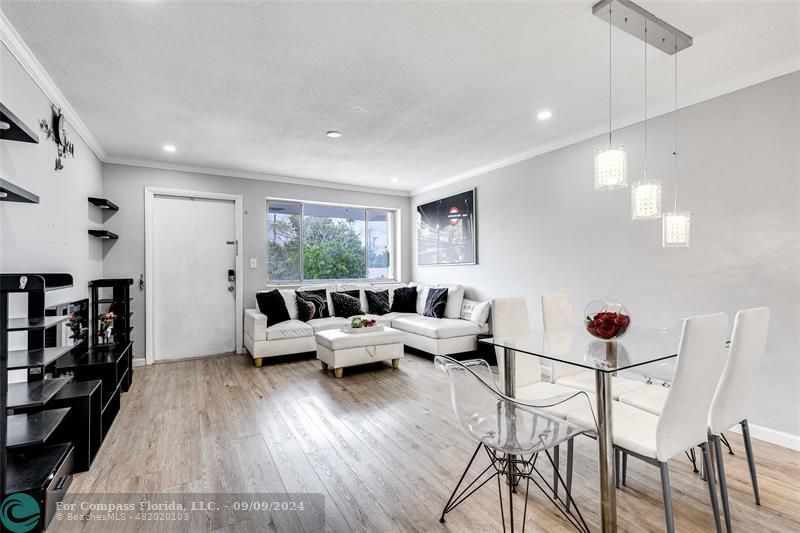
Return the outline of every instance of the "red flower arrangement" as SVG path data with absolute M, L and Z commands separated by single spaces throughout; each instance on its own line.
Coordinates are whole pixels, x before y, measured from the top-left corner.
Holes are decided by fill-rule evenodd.
M 630 324 L 630 317 L 625 308 L 620 304 L 613 304 L 600 301 L 596 301 L 587 305 L 586 312 L 585 325 L 588 332 L 595 337 L 605 340 L 610 340 L 618 338 L 624 335 Z

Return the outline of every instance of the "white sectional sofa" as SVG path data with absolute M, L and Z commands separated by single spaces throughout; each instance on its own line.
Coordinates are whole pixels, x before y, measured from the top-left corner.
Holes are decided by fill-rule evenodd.
M 418 291 L 416 313 L 391 312 L 383 315 L 365 314 L 364 318 L 373 319 L 382 325 L 389 326 L 402 332 L 404 345 L 436 355 L 446 355 L 477 350 L 477 335 L 489 332 L 488 319 L 488 303 L 484 312 L 478 318 L 471 312 L 476 302 L 464 299 L 463 287 L 456 285 L 439 285 L 448 288 L 448 298 L 444 318 L 422 316 L 429 286 L 411 284 L 349 284 L 304 286 L 295 290 L 315 290 L 325 288 L 328 296 L 328 309 L 333 310 L 330 293 L 334 291 L 359 290 L 363 310 L 369 309 L 364 290 L 388 290 L 392 301 L 394 289 L 401 287 L 416 286 Z M 304 322 L 298 319 L 296 299 L 294 289 L 279 288 L 286 303 L 290 319 L 267 328 L 267 317 L 256 308 L 246 310 L 244 318 L 244 345 L 258 368 L 263 358 L 298 353 L 316 351 L 315 334 L 320 331 L 340 328 L 349 324 L 352 319 L 334 316 L 314 319 Z M 461 318 L 463 309 L 467 318 Z

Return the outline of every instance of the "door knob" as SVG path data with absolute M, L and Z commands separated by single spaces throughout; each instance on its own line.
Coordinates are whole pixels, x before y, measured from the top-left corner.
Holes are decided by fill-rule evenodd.
M 228 288 L 228 292 L 233 292 L 235 290 L 233 286 L 229 286 Z

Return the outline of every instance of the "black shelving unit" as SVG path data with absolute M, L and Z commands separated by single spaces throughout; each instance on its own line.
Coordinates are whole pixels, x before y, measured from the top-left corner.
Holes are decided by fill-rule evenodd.
M 119 238 L 119 236 L 111 231 L 106 230 L 88 229 L 88 234 L 95 237 L 106 240 L 115 240 Z
M 121 279 L 98 279 L 90 282 L 89 345 L 80 347 L 58 359 L 55 366 L 57 375 L 69 375 L 79 382 L 100 381 L 102 385 L 97 393 L 91 393 L 99 398 L 100 414 L 92 419 L 101 423 L 99 432 L 101 441 L 110 429 L 121 407 L 121 395 L 131 387 L 133 372 L 133 345 L 130 335 L 133 328 L 130 320 L 133 298 L 129 295 L 133 280 L 129 278 Z M 110 336 L 103 332 L 103 316 L 110 311 L 115 313 Z M 94 432 L 95 428 L 89 428 L 89 432 Z M 75 460 L 82 461 L 81 455 Z
M 88 197 L 88 201 L 93 205 L 101 209 L 112 211 L 118 211 L 119 207 L 108 199 L 102 198 L 92 197 Z
M 62 347 L 45 347 L 46 331 L 68 318 L 45 316 L 45 292 L 72 286 L 72 277 L 68 274 L 19 273 L 15 274 L 0 274 L 0 386 L 0 472 L 0 497 L 15 492 L 24 491 L 39 499 L 43 505 L 52 507 L 59 492 L 53 484 L 53 474 L 60 471 L 63 475 L 59 479 L 60 487 L 67 485 L 71 471 L 71 444 L 67 443 L 56 451 L 47 444 L 62 424 L 70 411 L 70 407 L 50 408 L 49 402 L 71 381 L 70 377 L 47 377 L 49 367 L 53 370 L 58 358 L 68 355 L 69 351 Z M 27 317 L 9 319 L 9 296 L 16 293 L 24 293 L 27 297 Z M 25 332 L 27 336 L 27 349 L 9 351 L 9 332 Z M 9 369 L 27 371 L 27 381 L 8 384 Z M 39 483 L 29 483 L 34 478 Z

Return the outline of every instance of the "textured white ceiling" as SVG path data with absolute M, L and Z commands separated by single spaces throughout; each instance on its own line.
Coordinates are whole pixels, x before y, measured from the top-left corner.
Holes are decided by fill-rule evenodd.
M 406 191 L 419 190 L 604 131 L 608 114 L 608 26 L 590 13 L 593 1 L 444 3 L 204 2 L 141 1 L 123 2 L 28 2 L 1 0 L 4 13 L 113 160 L 155 161 L 235 172 L 263 173 Z M 695 38 L 695 45 L 680 55 L 680 100 L 686 105 L 800 68 L 800 2 L 642 2 L 643 6 Z M 642 116 L 642 42 L 615 30 L 615 114 L 620 124 Z M 650 108 L 665 112 L 672 102 L 672 58 L 650 48 Z M 536 112 L 547 107 L 555 114 L 549 122 L 538 122 Z M 166 142 L 178 146 L 172 155 L 161 149 Z M 340 139 L 328 139 L 326 130 L 342 131 Z

